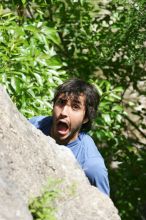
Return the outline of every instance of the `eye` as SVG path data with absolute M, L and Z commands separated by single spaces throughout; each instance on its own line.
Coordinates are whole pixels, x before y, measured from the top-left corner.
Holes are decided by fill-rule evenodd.
M 73 110 L 79 110 L 80 108 L 81 107 L 77 104 L 73 104 L 72 107 Z
M 65 105 L 66 101 L 65 99 L 58 99 L 55 104 L 61 106 Z

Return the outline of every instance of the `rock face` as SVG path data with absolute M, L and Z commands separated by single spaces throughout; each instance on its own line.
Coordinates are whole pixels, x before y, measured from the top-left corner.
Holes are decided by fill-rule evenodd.
M 11 220 L 24 219 L 31 220 L 31 217 L 27 208 L 26 208 L 30 198 L 33 198 L 40 195 L 41 191 L 46 184 L 49 178 L 54 179 L 61 179 L 63 180 L 59 186 L 60 187 L 61 195 L 55 200 L 56 210 L 56 220 L 120 220 L 117 210 L 114 206 L 110 198 L 102 193 L 96 188 L 90 185 L 84 173 L 80 168 L 76 160 L 70 150 L 63 146 L 57 145 L 53 139 L 44 135 L 27 121 L 27 119 L 20 114 L 15 106 L 11 101 L 4 89 L 0 86 L 0 177 L 1 175 L 0 184 L 0 219 L 5 220 Z M 10 211 L 10 215 L 6 214 Z
M 131 102 L 135 105 L 132 107 L 127 107 L 125 109 L 126 113 L 127 111 L 128 117 L 132 123 L 131 124 L 128 120 L 127 123 L 126 122 L 128 128 L 126 131 L 126 135 L 130 138 L 134 139 L 143 144 L 146 144 L 146 128 L 143 126 L 141 126 L 146 124 L 146 119 L 145 115 L 146 111 L 146 97 L 145 95 L 141 95 L 139 92 L 134 89 L 133 85 L 130 85 L 126 91 L 124 95 L 124 97 L 123 101 L 126 107 L 127 105 L 130 101 Z M 146 81 L 141 81 L 143 82 L 137 81 L 137 88 L 144 93 L 146 86 Z M 137 127 L 137 128 L 133 125 L 135 124 Z
M 31 214 L 30 214 L 26 204 L 25 204 L 23 200 L 17 191 L 17 189 L 18 188 L 14 187 L 14 183 L 6 182 L 8 181 L 0 178 L 0 220 L 13 220 L 11 219 L 20 220 L 32 220 L 32 218 Z

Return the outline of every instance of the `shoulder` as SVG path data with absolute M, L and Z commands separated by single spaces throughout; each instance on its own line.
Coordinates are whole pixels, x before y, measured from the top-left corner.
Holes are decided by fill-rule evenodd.
M 102 157 L 96 145 L 95 144 L 95 143 L 91 136 L 86 133 L 82 132 L 80 134 L 80 138 L 82 143 L 84 147 L 84 149 L 86 153 L 86 158 L 94 157 L 98 157 L 102 158 Z
M 36 117 L 31 117 L 33 118 L 29 119 L 29 122 L 35 126 L 36 128 L 41 130 L 45 135 L 49 135 L 49 131 L 52 123 L 52 117 L 50 116 L 34 116 Z
M 39 128 L 41 124 L 47 120 L 48 120 L 49 117 L 47 116 L 35 116 L 31 118 L 30 117 L 29 122 L 35 126 L 35 127 Z
M 79 138 L 82 142 L 86 142 L 88 144 L 89 143 L 95 145 L 95 144 L 91 136 L 84 132 L 82 132 L 79 134 Z

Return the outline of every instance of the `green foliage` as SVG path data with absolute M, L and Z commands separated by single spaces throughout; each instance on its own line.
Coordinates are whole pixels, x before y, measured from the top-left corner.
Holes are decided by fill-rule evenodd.
M 144 133 L 141 132 L 141 128 L 145 128 L 144 120 L 146 112 L 145 108 L 136 112 L 133 106 L 123 101 L 124 94 L 131 84 L 139 95 L 145 95 L 145 89 L 139 85 L 139 82 L 145 82 L 146 71 L 145 62 L 146 45 L 145 38 L 146 32 L 145 1 L 114 0 L 110 1 L 91 0 L 38 0 L 20 1 L 16 0 L 10 1 L 9 0 L 1 2 L 0 13 L 0 81 L 5 87 L 20 110 L 27 118 L 36 115 L 51 114 L 51 102 L 55 88 L 66 79 L 73 76 L 77 76 L 95 84 L 101 95 L 101 101 L 98 114 L 91 133 L 102 152 L 109 170 L 111 186 L 111 197 L 118 208 L 122 219 L 127 220 L 141 220 L 146 219 L 143 213 L 143 208 L 146 202 L 145 186 L 146 182 L 145 166 L 146 156 L 145 149 L 146 145 L 140 140 L 134 137 L 129 136 L 129 129 L 127 126 L 127 119 L 143 137 L 146 137 Z M 141 120 L 140 125 L 135 125 L 125 112 L 125 107 L 129 106 L 135 115 L 139 116 Z M 113 168 L 114 162 L 118 163 L 117 168 Z
M 56 209 L 55 208 L 55 199 L 59 197 L 59 193 L 58 186 L 61 182 L 61 180 L 49 180 L 47 185 L 44 190 L 41 196 L 37 197 L 31 201 L 29 205 L 29 209 L 32 215 L 34 220 L 56 220 L 55 213 Z
M 120 130 L 121 132 L 122 123 L 123 123 L 122 119 L 125 113 L 123 108 L 121 104 L 121 95 L 123 91 L 122 87 L 118 87 L 114 88 L 107 80 L 90 80 L 97 88 L 99 92 L 101 97 L 101 101 L 99 106 L 98 115 L 94 123 L 94 127 L 92 131 L 90 131 L 90 134 L 95 137 L 93 138 L 97 141 L 98 145 L 99 143 L 103 144 L 112 139 L 115 143 L 116 145 L 118 144 L 117 133 L 119 133 Z
M 56 53 L 55 48 L 60 46 L 60 39 L 55 29 L 47 26 L 45 21 L 43 22 L 37 20 L 32 22 L 26 21 L 20 26 L 18 22 L 18 17 L 12 13 L 4 13 L 4 10 L 0 18 L 0 82 L 4 84 L 13 101 L 16 102 L 17 106 L 20 110 L 26 117 L 30 117 L 36 114 L 48 114 L 51 110 L 52 106 L 51 101 L 53 97 L 53 91 L 55 87 L 61 83 L 64 78 L 65 71 L 61 70 L 64 65 Z

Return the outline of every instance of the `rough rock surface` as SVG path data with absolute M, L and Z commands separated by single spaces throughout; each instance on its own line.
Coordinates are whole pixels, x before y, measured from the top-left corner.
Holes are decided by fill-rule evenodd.
M 119 220 L 120 218 L 117 211 L 110 198 L 102 193 L 96 188 L 90 185 L 82 170 L 80 168 L 76 160 L 70 150 L 66 147 L 57 145 L 53 139 L 44 135 L 27 121 L 27 119 L 20 114 L 15 106 L 11 101 L 9 97 L 2 87 L 0 87 L 0 175 L 2 179 L 6 179 L 9 182 L 17 186 L 17 192 L 24 203 L 24 207 L 22 207 L 22 212 L 30 198 L 40 195 L 42 189 L 46 184 L 49 177 L 57 179 L 59 178 L 64 179 L 60 185 L 61 195 L 56 200 L 56 216 L 57 220 Z M 2 190 L 6 192 L 1 192 L 0 209 L 0 213 L 7 212 L 3 210 L 4 202 L 7 191 L 6 187 L 0 187 L 0 191 Z M 9 217 L 5 216 L 4 220 L 9 220 Z M 16 207 L 10 207 L 14 209 L 13 212 L 16 212 Z M 10 201 L 6 198 L 8 206 Z M 18 219 L 12 217 L 11 220 Z M 25 219 L 25 217 L 21 217 L 21 219 Z
M 14 185 L 14 183 L 7 182 L 6 180 L 0 178 L 0 220 L 20 220 L 32 220 L 32 217 L 26 205 L 17 191 L 17 189 Z

